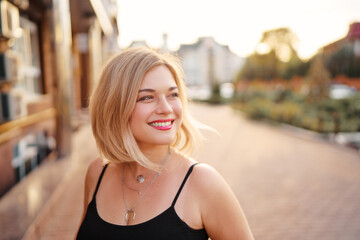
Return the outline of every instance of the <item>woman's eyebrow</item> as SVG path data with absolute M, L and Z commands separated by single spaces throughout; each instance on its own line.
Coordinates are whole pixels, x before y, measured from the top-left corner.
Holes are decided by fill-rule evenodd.
M 155 90 L 153 89 L 148 88 L 144 89 L 140 89 L 139 92 L 139 93 L 142 92 L 155 92 Z M 169 90 L 170 91 L 177 89 L 179 88 L 176 86 L 172 86 L 174 87 L 170 87 Z
M 139 93 L 142 92 L 155 92 L 155 90 L 153 89 L 141 89 L 140 88 Z

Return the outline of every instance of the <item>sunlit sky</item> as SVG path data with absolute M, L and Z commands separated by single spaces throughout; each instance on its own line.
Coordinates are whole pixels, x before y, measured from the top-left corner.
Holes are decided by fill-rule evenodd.
M 150 47 L 158 47 L 162 46 L 162 33 L 168 33 L 168 46 L 170 50 L 177 50 L 181 44 L 190 44 L 196 42 L 199 37 L 212 36 L 218 43 L 229 46 L 232 51 L 240 56 L 245 57 L 253 52 L 264 31 L 281 27 L 289 27 L 297 36 L 299 40 L 297 48 L 300 57 L 306 59 L 315 54 L 320 47 L 344 37 L 348 30 L 350 22 L 360 22 L 360 0 L 303 0 L 299 1 L 283 0 L 250 0 L 246 1 L 236 0 L 118 0 L 120 37 L 119 42 L 121 47 L 126 47 L 134 40 L 145 40 Z

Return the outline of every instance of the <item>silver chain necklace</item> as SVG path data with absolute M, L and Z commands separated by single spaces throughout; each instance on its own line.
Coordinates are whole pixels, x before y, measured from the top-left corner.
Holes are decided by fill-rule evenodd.
M 145 191 L 139 191 L 142 189 L 137 190 L 128 186 L 127 185 L 125 181 L 124 168 L 123 166 L 122 170 L 122 174 L 123 192 L 123 199 L 126 210 L 125 217 L 124 215 L 125 222 L 128 226 L 132 220 L 134 220 L 136 215 L 135 210 L 136 207 L 140 202 L 147 192 L 149 188 L 160 174 L 161 172 L 161 170 L 155 174 L 151 181 L 146 186 L 144 190 Z M 128 204 L 126 200 L 126 192 L 124 188 L 124 186 L 125 186 L 131 190 L 137 191 L 140 196 L 138 198 L 135 203 L 132 207 L 128 207 Z M 164 166 L 170 154 L 170 147 L 168 151 L 168 152 L 164 159 L 163 160 L 161 165 Z
M 145 191 L 142 190 L 146 189 L 149 184 L 149 183 L 146 185 L 144 185 L 137 189 L 131 186 L 127 183 L 125 179 L 123 179 L 123 182 L 126 188 L 129 188 L 127 189 L 137 192 L 140 196 L 140 194 Z M 151 175 L 150 173 L 149 177 Z
M 141 187 L 137 189 L 133 187 L 129 186 L 125 179 L 124 178 L 123 182 L 126 188 L 128 189 L 136 192 L 140 195 L 147 186 L 147 185 Z
M 130 221 L 135 219 L 136 214 L 135 213 L 135 209 L 139 202 L 140 202 L 147 192 L 149 188 L 156 179 L 160 174 L 160 172 L 156 173 L 158 174 L 155 174 L 150 183 L 148 184 L 143 192 L 140 192 L 140 195 L 137 200 L 133 206 L 129 208 L 126 199 L 126 192 L 127 191 L 123 190 L 123 199 L 125 206 L 127 210 L 125 216 L 125 221 L 128 226 L 130 222 Z M 124 178 L 124 170 L 122 178 L 123 182 L 125 181 Z M 131 218 L 129 217 L 132 216 Z

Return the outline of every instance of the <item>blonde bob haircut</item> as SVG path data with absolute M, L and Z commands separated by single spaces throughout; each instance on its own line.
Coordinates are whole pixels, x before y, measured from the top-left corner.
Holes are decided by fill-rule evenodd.
M 170 146 L 174 148 L 184 155 L 189 155 L 193 153 L 194 149 L 200 142 L 201 137 L 198 126 L 201 125 L 190 116 L 187 106 L 188 102 L 185 90 L 185 86 L 183 78 L 183 72 L 178 59 L 174 56 L 169 54 L 154 52 L 156 51 L 143 47 L 138 48 L 130 48 L 113 57 L 105 66 L 101 74 L 100 79 L 90 99 L 89 109 L 93 134 L 100 154 L 104 161 L 116 163 L 130 162 L 135 161 L 143 166 L 154 170 L 158 170 L 160 166 L 150 161 L 141 151 L 132 133 L 129 125 L 129 121 L 135 106 L 139 90 L 143 79 L 146 73 L 155 67 L 160 66 L 164 66 L 168 68 L 172 75 L 177 85 L 179 93 L 179 97 L 182 104 L 182 124 Z

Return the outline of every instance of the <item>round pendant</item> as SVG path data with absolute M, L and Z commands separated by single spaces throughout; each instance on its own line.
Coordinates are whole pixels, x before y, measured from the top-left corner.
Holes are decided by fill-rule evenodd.
M 138 175 L 136 178 L 137 182 L 139 183 L 143 183 L 145 181 L 145 177 L 142 175 Z

